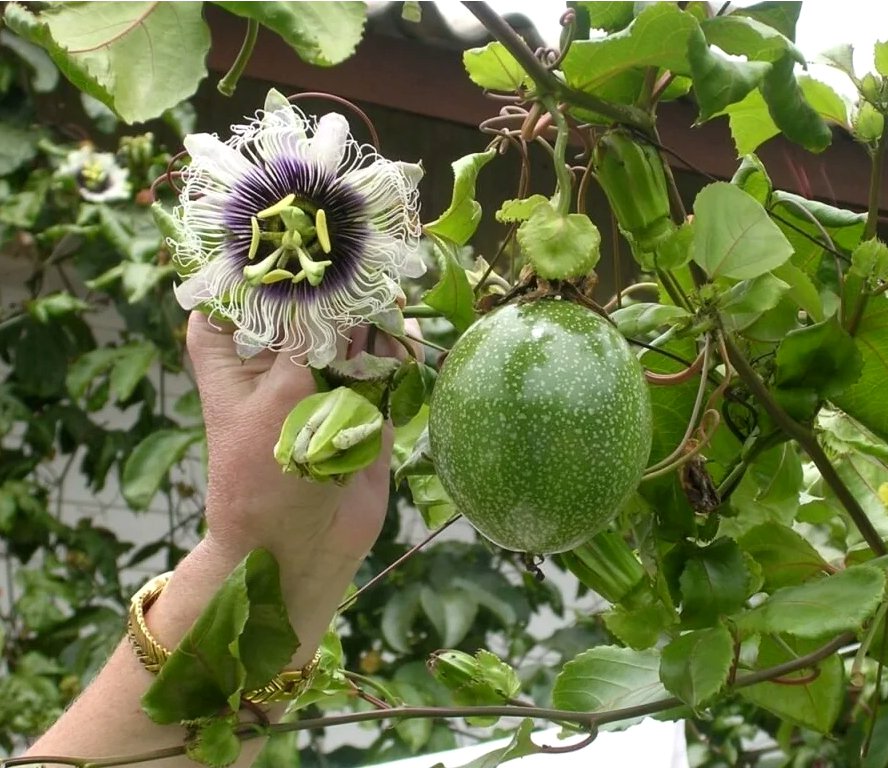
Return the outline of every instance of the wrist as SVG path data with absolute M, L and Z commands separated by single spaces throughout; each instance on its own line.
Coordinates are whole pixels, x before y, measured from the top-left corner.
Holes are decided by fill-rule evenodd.
M 325 549 L 320 540 L 300 549 L 296 543 L 288 541 L 276 547 L 265 547 L 276 557 L 280 570 L 282 592 L 289 619 L 300 644 L 288 667 L 297 669 L 311 660 L 360 564 L 360 559 Z M 152 635 L 163 646 L 174 649 L 230 573 L 255 546 L 229 545 L 229 538 L 224 545 L 210 533 L 178 566 L 163 591 L 145 614 L 145 621 Z

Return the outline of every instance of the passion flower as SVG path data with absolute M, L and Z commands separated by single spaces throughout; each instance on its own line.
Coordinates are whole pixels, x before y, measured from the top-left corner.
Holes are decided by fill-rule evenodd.
M 399 277 L 420 275 L 424 268 L 417 252 L 420 231 L 417 184 L 422 174 L 422 167 L 390 161 L 352 139 L 345 117 L 332 112 L 317 120 L 306 116 L 276 91 L 270 92 L 264 108 L 249 124 L 232 126 L 232 136 L 225 142 L 208 133 L 188 135 L 183 143 L 191 158 L 183 173 L 184 185 L 177 210 L 181 234 L 172 244 L 185 281 L 176 288 L 177 299 L 188 310 L 199 306 L 236 324 L 235 340 L 240 356 L 248 357 L 263 349 L 304 354 L 310 366 L 323 367 L 333 360 L 343 331 L 391 307 L 400 295 Z
M 74 178 L 79 195 L 85 200 L 97 203 L 128 199 L 132 193 L 128 177 L 129 171 L 118 164 L 113 154 L 105 152 L 97 152 L 92 145 L 86 144 L 76 150 L 69 152 L 58 170 L 58 175 Z
M 573 549 L 607 526 L 639 482 L 650 451 L 652 432 L 651 405 L 641 366 L 618 331 L 602 317 L 572 302 L 547 298 L 530 303 L 507 305 L 481 318 L 459 340 L 449 354 L 437 380 L 430 403 L 429 436 L 437 474 L 461 513 L 485 536 L 503 548 L 542 555 Z

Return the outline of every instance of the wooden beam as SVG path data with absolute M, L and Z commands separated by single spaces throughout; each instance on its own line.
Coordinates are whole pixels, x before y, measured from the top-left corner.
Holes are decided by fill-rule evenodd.
M 500 104 L 485 97 L 464 73 L 460 51 L 416 39 L 369 33 L 361 41 L 354 56 L 332 69 L 304 64 L 279 37 L 262 28 L 254 54 L 245 72 L 248 76 L 298 90 L 324 90 L 356 101 L 471 126 L 497 113 Z M 834 204 L 865 211 L 870 163 L 867 153 L 846 134 L 836 128 L 832 146 L 817 156 L 777 136 L 759 150 L 776 187 Z M 729 179 L 739 165 L 725 118 L 719 118 L 695 127 L 696 107 L 689 99 L 661 105 L 658 124 L 663 143 L 685 161 L 673 157 L 669 160 L 677 169 L 687 169 L 721 179 Z M 239 50 L 245 26 L 244 21 L 208 3 L 205 12 L 212 29 L 213 43 L 208 62 L 210 69 L 217 73 L 225 72 Z M 888 219 L 888 167 L 883 169 L 882 218 Z

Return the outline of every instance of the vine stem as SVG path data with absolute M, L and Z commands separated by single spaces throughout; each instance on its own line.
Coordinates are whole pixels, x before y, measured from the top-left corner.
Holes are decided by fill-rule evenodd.
M 435 318 L 442 317 L 442 313 L 430 306 L 426 305 L 411 305 L 403 308 L 402 313 L 405 318 Z
M 530 718 L 552 721 L 567 721 L 594 728 L 604 724 L 645 716 L 686 705 L 679 697 L 670 696 L 652 702 L 600 712 L 580 712 L 558 709 L 518 706 L 435 707 L 400 707 L 301 720 L 296 722 L 278 723 L 258 731 L 254 724 L 245 724 L 235 732 L 242 742 L 263 736 L 316 729 L 356 723 L 405 718 L 426 719 L 441 719 L 492 716 Z M 44 763 L 74 766 L 78 768 L 111 768 L 177 756 L 185 753 L 185 745 L 171 747 L 133 755 L 94 759 L 73 757 L 41 756 L 10 758 L 0 761 L 0 768 L 13 768 Z M 777 678 L 782 678 L 794 672 L 814 666 L 854 640 L 854 634 L 846 631 L 810 653 L 777 665 L 741 676 L 734 683 L 731 690 L 737 690 Z
M 259 23 L 256 19 L 248 19 L 244 40 L 235 60 L 228 71 L 218 83 L 217 88 L 219 92 L 226 96 L 232 96 L 236 89 L 237 84 L 245 69 L 252 55 L 258 35 Z
M 867 217 L 862 238 L 864 241 L 874 238 L 877 233 L 881 193 L 882 168 L 888 143 L 888 119 L 884 120 L 883 130 L 872 158 L 872 164 L 869 188 Z M 857 332 L 871 292 L 865 290 L 861 294 L 847 328 L 849 334 L 853 335 Z
M 409 341 L 423 345 L 441 352 L 450 352 L 448 348 L 424 338 L 418 337 L 409 333 L 405 333 L 402 337 L 394 337 L 397 338 L 401 338 L 409 340 Z
M 650 115 L 643 110 L 630 106 L 619 105 L 602 100 L 591 94 L 569 87 L 539 61 L 526 43 L 505 20 L 485 2 L 476 1 L 462 3 L 490 33 L 493 37 L 507 49 L 532 79 L 540 95 L 547 94 L 554 96 L 560 101 L 567 101 L 605 116 L 619 123 L 631 126 L 647 134 L 651 131 L 653 124 Z
M 777 425 L 791 438 L 795 439 L 812 460 L 826 483 L 832 490 L 849 515 L 866 542 L 876 555 L 888 555 L 888 549 L 859 503 L 837 472 L 815 437 L 812 431 L 793 419 L 776 401 L 730 335 L 724 334 L 724 341 L 731 363 L 740 377 Z
M 412 547 L 404 554 L 371 579 L 339 605 L 337 612 L 341 612 L 353 604 L 359 596 L 373 587 L 388 576 L 388 574 L 412 557 L 462 516 L 461 514 L 455 514 L 420 542 Z

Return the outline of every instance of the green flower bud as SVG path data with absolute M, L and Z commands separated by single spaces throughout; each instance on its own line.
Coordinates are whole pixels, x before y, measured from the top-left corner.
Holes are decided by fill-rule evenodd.
M 628 131 L 616 129 L 603 134 L 596 144 L 594 162 L 597 178 L 605 193 L 621 229 L 640 253 L 653 251 L 658 243 L 670 234 L 674 228 L 670 213 L 670 205 L 663 161 L 656 147 L 646 142 L 639 141 Z
M 584 585 L 612 603 L 618 603 L 631 593 L 646 578 L 646 572 L 635 554 L 621 536 L 611 531 L 602 531 L 583 545 L 560 555 L 563 563 Z
M 361 395 L 346 387 L 340 387 L 331 391 L 318 393 L 302 400 L 287 416 L 274 451 L 275 458 L 285 471 L 292 472 L 316 481 L 333 480 L 342 484 L 352 474 L 371 464 L 378 456 L 381 446 L 383 418 L 378 408 Z

